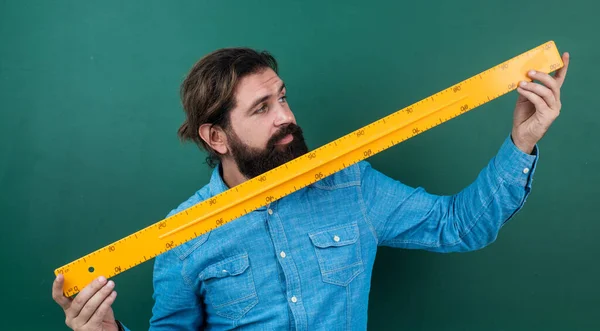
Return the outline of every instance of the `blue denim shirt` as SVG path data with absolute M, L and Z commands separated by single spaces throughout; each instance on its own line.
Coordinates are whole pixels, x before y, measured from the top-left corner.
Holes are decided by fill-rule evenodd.
M 154 260 L 154 302 L 151 330 L 243 329 L 252 330 L 365 330 L 367 325 L 367 310 L 372 271 L 378 246 L 385 246 L 441 252 L 465 252 L 482 248 L 495 240 L 499 230 L 523 205 L 529 193 L 538 155 L 537 145 L 532 156 L 520 151 L 508 136 L 495 156 L 478 175 L 475 181 L 456 195 L 442 196 L 430 194 L 420 187 L 409 187 L 375 170 L 364 160 L 268 205 L 160 255 Z M 221 177 L 217 166 L 209 183 L 170 213 L 176 213 L 228 189 Z

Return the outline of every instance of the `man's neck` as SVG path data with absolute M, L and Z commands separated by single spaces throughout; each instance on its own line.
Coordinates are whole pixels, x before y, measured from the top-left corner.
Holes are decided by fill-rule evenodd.
M 240 184 L 248 180 L 244 175 L 242 175 L 234 161 L 229 159 L 223 159 L 221 163 L 221 171 L 222 171 L 221 175 L 223 180 L 228 187 L 231 188 Z

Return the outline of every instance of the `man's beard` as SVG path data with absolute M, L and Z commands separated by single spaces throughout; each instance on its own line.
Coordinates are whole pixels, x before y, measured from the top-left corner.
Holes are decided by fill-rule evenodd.
M 243 143 L 235 133 L 231 131 L 227 134 L 233 158 L 237 165 L 239 170 L 246 178 L 251 179 L 298 157 L 308 152 L 308 148 L 306 144 L 300 127 L 292 123 L 284 127 L 269 140 L 265 149 L 259 149 L 250 147 Z M 283 145 L 274 145 L 289 134 L 292 134 L 293 140 L 287 144 Z

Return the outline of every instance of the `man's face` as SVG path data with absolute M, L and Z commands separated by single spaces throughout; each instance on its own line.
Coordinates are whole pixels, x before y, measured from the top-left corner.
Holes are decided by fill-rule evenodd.
M 241 79 L 235 91 L 236 104 L 235 108 L 231 110 L 229 127 L 226 131 L 227 139 L 230 155 L 236 163 L 241 173 L 249 179 L 255 177 L 302 155 L 308 151 L 301 129 L 296 124 L 295 118 L 286 100 L 286 89 L 284 83 L 272 69 L 266 69 L 257 73 L 249 75 Z

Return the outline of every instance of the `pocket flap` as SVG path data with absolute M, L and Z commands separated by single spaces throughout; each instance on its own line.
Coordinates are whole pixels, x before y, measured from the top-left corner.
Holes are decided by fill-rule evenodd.
M 244 272 L 248 268 L 249 264 L 248 255 L 246 254 L 242 254 L 240 255 L 234 256 L 206 267 L 199 275 L 200 280 L 206 280 L 212 278 L 221 278 L 225 277 L 238 275 Z
M 337 226 L 309 234 L 309 236 L 314 245 L 320 248 L 333 247 L 338 246 L 342 246 L 354 243 L 357 241 L 359 235 L 358 226 L 356 222 L 347 225 Z

